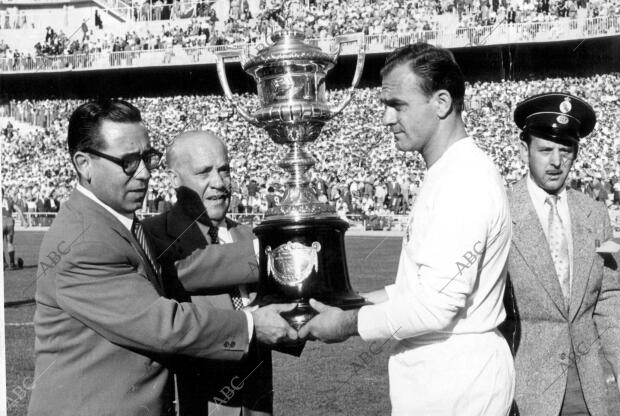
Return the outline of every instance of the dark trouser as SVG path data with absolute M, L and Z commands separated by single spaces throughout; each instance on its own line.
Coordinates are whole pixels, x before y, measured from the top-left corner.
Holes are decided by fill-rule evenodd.
M 208 402 L 229 407 L 245 408 L 259 412 L 272 413 L 273 395 L 271 350 L 254 342 L 250 346 L 249 354 L 240 362 L 228 361 L 210 361 L 190 360 L 184 370 L 176 374 L 179 393 L 180 416 L 215 416 L 218 412 L 209 413 Z
M 3 241 L 4 249 L 8 255 L 10 267 L 15 265 L 15 257 L 13 241 L 14 241 L 14 221 L 12 217 L 3 216 L 2 221 L 3 237 Z M 5 264 L 6 262 L 6 258 L 4 258 Z

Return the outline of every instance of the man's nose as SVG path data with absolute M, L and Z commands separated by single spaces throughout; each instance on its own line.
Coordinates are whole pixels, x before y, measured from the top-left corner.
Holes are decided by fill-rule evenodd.
M 560 153 L 558 149 L 556 149 L 552 151 L 550 161 L 551 165 L 555 167 L 560 167 L 562 159 Z
M 224 180 L 219 172 L 215 172 L 211 175 L 209 185 L 213 188 L 219 189 L 221 188 L 225 188 L 226 184 Z
M 151 176 L 150 172 L 145 163 L 142 159 L 135 174 L 133 175 L 136 179 L 149 180 Z
M 393 124 L 395 124 L 396 120 L 395 114 L 395 110 L 391 108 L 387 107 L 384 112 L 383 118 L 382 123 L 383 121 L 383 125 L 389 126 Z

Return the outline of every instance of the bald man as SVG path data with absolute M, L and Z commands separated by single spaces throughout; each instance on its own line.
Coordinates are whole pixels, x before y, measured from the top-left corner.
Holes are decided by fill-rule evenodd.
M 231 178 L 227 149 L 222 140 L 209 131 L 191 131 L 179 135 L 167 150 L 166 159 L 169 174 L 177 193 L 177 202 L 168 212 L 144 221 L 144 228 L 156 248 L 157 256 L 163 268 L 167 295 L 176 299 L 210 307 L 240 309 L 248 305 L 258 278 L 258 270 L 254 244 L 254 237 L 250 228 L 235 222 L 226 217 L 230 201 Z M 175 370 L 178 385 L 180 414 L 184 416 L 191 415 L 219 416 L 240 415 L 271 415 L 273 402 L 271 353 L 264 345 L 253 342 L 246 357 L 239 363 L 182 359 Z M 214 283 L 212 287 L 205 291 L 205 281 Z

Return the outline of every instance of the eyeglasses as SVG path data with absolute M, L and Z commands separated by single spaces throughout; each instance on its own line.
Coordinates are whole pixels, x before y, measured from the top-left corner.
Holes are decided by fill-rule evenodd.
M 162 153 L 154 149 L 150 149 L 141 154 L 137 153 L 126 155 L 121 158 L 117 158 L 98 151 L 91 148 L 84 148 L 82 151 L 104 158 L 122 167 L 125 174 L 132 177 L 138 169 L 141 160 L 149 171 L 156 168 L 160 165 L 162 158 Z

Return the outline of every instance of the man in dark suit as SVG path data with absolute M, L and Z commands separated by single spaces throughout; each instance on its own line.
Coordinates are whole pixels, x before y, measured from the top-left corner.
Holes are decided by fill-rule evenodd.
M 34 195 L 35 200 L 36 210 L 37 213 L 41 213 L 45 212 L 45 200 L 43 196 L 42 192 L 39 188 Z M 49 224 L 45 224 L 43 225 L 47 225 Z
M 59 211 L 60 204 L 58 200 L 55 195 L 56 193 L 55 189 L 52 189 L 49 194 L 47 198 L 45 198 L 43 206 L 43 212 L 48 213 L 54 213 Z
M 68 129 L 68 150 L 80 181 L 68 201 L 64 204 L 41 244 L 36 292 L 35 329 L 35 379 L 28 415 L 120 415 L 165 415 L 173 413 L 171 379 L 167 366 L 174 355 L 238 361 L 246 355 L 253 340 L 272 343 L 297 336 L 278 313 L 295 305 L 273 305 L 250 312 L 209 308 L 164 297 L 161 269 L 154 256 L 135 213 L 141 206 L 148 187 L 150 171 L 159 165 L 161 154 L 152 148 L 138 109 L 123 101 L 101 100 L 80 105 L 71 116 Z
M 560 93 L 549 93 L 528 98 L 517 106 L 514 116 L 517 126 L 522 129 L 520 146 L 522 160 L 529 165 L 529 174 L 514 186 L 509 196 L 513 226 L 513 239 L 507 265 L 510 283 L 506 291 L 505 304 L 508 315 L 504 331 L 515 357 L 516 387 L 514 413 L 524 416 L 589 415 L 593 416 L 619 414 L 610 411 L 603 366 L 598 353 L 602 347 L 615 375 L 620 362 L 620 289 L 617 264 L 614 252 L 609 216 L 604 204 L 595 202 L 582 193 L 566 189 L 566 180 L 578 152 L 578 142 L 593 130 L 596 119 L 593 109 L 580 98 Z
M 145 229 L 154 245 L 154 250 L 164 270 L 165 284 L 170 295 L 179 300 L 187 300 L 204 307 L 217 307 L 230 310 L 241 309 L 249 304 L 249 296 L 258 277 L 258 268 L 254 246 L 254 237 L 250 228 L 226 218 L 230 201 L 231 191 L 230 165 L 225 144 L 212 133 L 204 131 L 189 131 L 177 137 L 167 151 L 166 161 L 173 185 L 177 191 L 177 202 L 170 211 L 144 221 Z M 238 363 L 209 360 L 186 360 L 178 366 L 177 377 L 181 415 L 209 415 L 214 416 L 239 415 L 243 408 L 243 415 L 270 415 L 272 411 L 272 373 L 270 352 L 265 346 L 252 344 L 248 355 Z M 192 286 L 192 276 L 199 276 L 208 282 L 212 278 L 230 279 L 231 285 L 197 293 Z M 222 389 L 230 385 L 231 380 L 244 380 L 243 385 L 231 398 L 222 393 Z M 251 284 L 232 284 L 244 281 Z
M 515 23 L 516 21 L 516 12 L 512 6 L 511 5 L 510 9 L 507 14 L 507 21 L 510 25 L 510 23 Z

